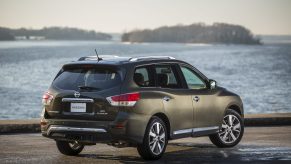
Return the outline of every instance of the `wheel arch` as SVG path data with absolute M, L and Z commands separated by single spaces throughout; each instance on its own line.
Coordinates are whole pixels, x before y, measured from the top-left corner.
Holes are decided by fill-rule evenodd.
M 226 111 L 229 109 L 231 109 L 235 111 L 242 117 L 244 117 L 244 113 L 242 105 L 240 105 L 234 102 L 230 103 L 229 103 L 225 109 L 224 114 L 225 116 Z
M 242 103 L 241 105 L 236 102 L 230 102 L 226 107 L 224 110 L 222 118 L 225 116 L 227 110 L 230 109 L 234 110 L 235 111 L 243 118 L 244 118 L 244 112 Z

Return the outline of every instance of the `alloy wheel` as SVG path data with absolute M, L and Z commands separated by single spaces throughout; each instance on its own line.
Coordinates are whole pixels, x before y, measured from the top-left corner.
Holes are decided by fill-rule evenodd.
M 241 131 L 241 123 L 239 119 L 234 115 L 232 114 L 228 114 L 230 115 L 226 115 L 223 120 L 222 127 L 218 134 L 219 134 L 220 139 L 225 143 L 229 144 L 233 143 L 239 138 Z
M 161 123 L 157 122 L 155 122 L 151 127 L 149 133 L 149 145 L 150 149 L 153 154 L 157 155 L 161 154 L 164 148 L 165 144 L 165 130 Z
M 76 141 L 75 142 L 69 143 L 69 145 L 73 150 L 77 150 L 83 146 Z

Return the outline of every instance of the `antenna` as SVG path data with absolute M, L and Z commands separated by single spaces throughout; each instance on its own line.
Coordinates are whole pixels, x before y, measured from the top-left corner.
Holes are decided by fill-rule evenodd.
M 103 59 L 101 58 L 99 58 L 97 50 L 95 48 L 95 52 L 97 56 L 97 60 L 98 62 Z

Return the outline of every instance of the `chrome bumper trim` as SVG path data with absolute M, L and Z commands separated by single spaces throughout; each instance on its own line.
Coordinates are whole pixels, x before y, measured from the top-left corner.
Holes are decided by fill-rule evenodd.
M 47 111 L 50 113 L 60 113 L 60 111 Z
M 94 100 L 93 99 L 81 98 L 62 98 L 62 102 L 94 102 Z
M 71 127 L 57 126 L 53 126 L 53 125 L 49 127 L 47 131 L 47 135 L 50 135 L 50 133 L 55 132 L 65 131 L 68 132 L 91 132 L 102 133 L 106 133 L 107 131 L 105 129 L 101 128 L 85 128 Z

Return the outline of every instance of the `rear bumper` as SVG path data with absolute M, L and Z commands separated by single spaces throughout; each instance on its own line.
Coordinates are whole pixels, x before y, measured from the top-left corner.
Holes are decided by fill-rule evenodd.
M 77 127 L 58 125 L 50 125 L 47 129 L 46 131 L 42 131 L 42 135 L 45 137 L 46 137 L 57 140 L 73 141 L 77 141 L 76 140 L 80 142 L 90 144 L 90 143 L 105 142 L 109 142 L 113 140 L 111 136 L 105 129 L 101 128 L 87 128 Z
M 99 143 L 107 143 L 121 141 L 126 142 L 132 144 L 138 144 L 143 142 L 143 138 L 144 134 L 148 121 L 151 118 L 144 115 L 134 114 L 129 114 L 121 111 L 116 120 L 112 121 L 92 121 L 80 120 L 58 119 L 42 119 L 45 124 L 41 126 L 42 136 L 57 140 L 73 141 L 77 141 L 90 144 Z
M 60 132 L 84 132 L 99 133 L 104 133 L 108 132 L 104 129 L 100 128 L 82 128 L 74 127 L 58 126 L 53 125 L 49 127 L 47 131 L 47 135 L 50 135 L 51 133 Z

